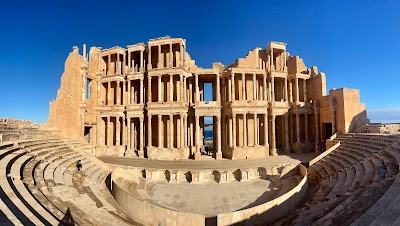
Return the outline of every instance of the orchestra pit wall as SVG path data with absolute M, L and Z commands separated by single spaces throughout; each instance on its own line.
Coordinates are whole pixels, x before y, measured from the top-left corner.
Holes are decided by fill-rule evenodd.
M 214 63 L 211 69 L 198 68 L 186 51 L 186 41 L 182 39 L 161 38 L 150 40 L 148 45 L 141 43 L 123 48 L 119 47 L 103 50 L 94 46 L 87 57 L 85 45 L 82 57 L 76 47 L 67 59 L 65 70 L 57 99 L 50 103 L 49 122 L 69 136 L 76 137 L 83 137 L 96 147 L 96 155 L 111 155 L 159 159 L 201 159 L 200 150 L 204 150 L 203 134 L 204 128 L 204 117 L 213 117 L 215 150 L 212 157 L 235 159 L 260 158 L 277 154 L 278 149 L 285 152 L 305 152 L 322 150 L 325 138 L 322 123 L 333 121 L 332 103 L 334 99 L 340 104 L 342 99 L 346 110 L 338 123 L 332 123 L 332 130 L 336 130 L 335 126 L 343 132 L 348 132 L 349 120 L 359 113 L 359 122 L 363 122 L 362 104 L 355 110 L 343 99 L 348 98 L 359 104 L 359 96 L 346 91 L 344 95 L 335 95 L 324 96 L 326 87 L 325 75 L 315 67 L 307 68 L 301 58 L 289 54 L 284 43 L 272 42 L 265 49 L 255 48 L 244 58 L 239 58 L 234 64 L 225 66 L 220 63 Z M 204 101 L 203 82 L 212 82 L 212 101 Z

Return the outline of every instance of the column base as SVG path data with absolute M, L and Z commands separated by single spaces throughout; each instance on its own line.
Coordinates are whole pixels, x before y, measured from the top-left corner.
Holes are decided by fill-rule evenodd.
M 278 155 L 277 150 L 276 148 L 272 149 L 270 151 L 270 156 L 277 156 Z
M 194 160 L 201 160 L 201 156 L 200 151 L 198 151 L 194 153 Z
M 221 160 L 222 158 L 222 152 L 217 152 L 215 158 L 216 156 L 216 160 Z
M 139 158 L 144 158 L 144 152 L 145 151 L 141 150 L 138 152 Z

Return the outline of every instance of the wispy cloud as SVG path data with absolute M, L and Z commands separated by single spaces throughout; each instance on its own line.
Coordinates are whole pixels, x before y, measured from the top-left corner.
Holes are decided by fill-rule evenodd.
M 367 109 L 367 115 L 371 122 L 372 123 L 400 123 L 400 107 L 395 107 L 391 108 L 375 108 Z

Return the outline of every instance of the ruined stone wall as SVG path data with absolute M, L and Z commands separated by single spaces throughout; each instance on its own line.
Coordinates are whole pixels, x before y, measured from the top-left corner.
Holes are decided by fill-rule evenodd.
M 64 72 L 61 79 L 61 86 L 57 93 L 56 99 L 50 102 L 49 112 L 48 125 L 58 128 L 63 136 L 66 136 L 74 138 L 80 138 L 82 129 L 81 125 L 81 121 L 79 111 L 79 105 L 81 100 L 82 90 L 82 79 L 80 73 L 80 67 L 83 62 L 83 57 L 79 55 L 77 47 L 68 56 L 65 63 Z

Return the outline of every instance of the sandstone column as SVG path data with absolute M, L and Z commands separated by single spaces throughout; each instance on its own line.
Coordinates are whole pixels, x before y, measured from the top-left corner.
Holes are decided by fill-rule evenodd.
M 218 73 L 216 76 L 216 101 L 221 101 L 220 86 L 220 77 Z
M 172 47 L 172 43 L 170 43 L 169 46 L 169 67 L 173 67 L 173 56 Z
M 274 101 L 275 101 L 275 88 L 274 79 L 276 78 L 272 77 L 271 80 L 271 100 Z
M 168 120 L 169 126 L 169 131 L 167 132 L 168 136 L 168 148 L 172 148 L 174 147 L 174 143 L 173 128 L 173 115 L 170 114 L 169 117 L 169 122 Z
M 291 80 L 289 80 L 289 101 L 292 102 L 293 102 L 293 94 L 292 91 L 293 93 L 293 88 Z
M 186 64 L 186 57 L 185 59 L 186 48 L 187 47 L 183 46 L 183 66 L 187 65 Z
M 245 82 L 246 83 L 245 79 L 245 75 L 246 74 L 242 73 L 242 100 L 247 100 L 246 95 L 246 86 Z
M 195 86 L 196 92 L 196 98 L 195 102 L 201 101 L 200 100 L 200 96 L 199 87 L 198 74 L 195 74 L 195 84 L 196 88 Z
M 268 114 L 264 114 L 264 145 L 269 152 L 269 145 L 268 136 L 269 138 L 268 133 Z
M 140 103 L 143 104 L 144 102 L 143 98 L 144 92 L 143 82 L 143 78 L 140 78 Z
M 127 149 L 130 150 L 132 149 L 132 144 L 131 146 L 132 140 L 131 124 L 131 118 L 129 117 L 127 121 L 127 131 L 128 135 L 127 138 L 128 136 L 127 145 Z
M 170 76 L 169 91 L 169 101 L 171 101 L 172 103 L 173 99 L 173 89 L 174 85 L 173 78 L 174 77 L 172 73 Z
M 147 102 L 152 102 L 152 98 L 151 85 L 151 81 L 152 77 L 150 76 L 148 76 L 148 85 L 147 96 L 148 96 L 147 100 L 148 98 Z
M 188 102 L 189 102 L 188 99 L 187 90 L 186 86 L 187 88 L 187 81 L 186 77 L 183 77 L 183 98 L 184 96 L 183 101 Z
M 236 147 L 237 142 L 236 137 L 236 113 L 233 113 L 232 118 L 232 128 L 233 126 L 232 135 L 233 143 L 233 147 Z
M 109 116 L 107 116 L 107 144 L 108 146 L 113 145 L 112 127 L 111 126 L 111 117 Z
M 117 95 L 115 99 L 116 99 L 116 103 L 117 105 L 121 105 L 121 90 L 120 85 L 121 87 L 121 83 L 120 81 L 116 81 L 116 86 L 117 92 L 116 96 Z
M 117 59 L 116 69 L 116 73 L 114 74 L 121 74 L 121 68 L 120 59 L 119 55 L 121 54 L 117 53 L 116 55 Z
M 151 47 L 149 44 L 148 49 L 149 47 L 148 56 L 148 67 L 147 65 L 148 70 L 152 69 L 151 54 Z
M 287 85 L 288 80 L 286 77 L 284 80 L 284 95 L 285 93 L 284 97 L 286 99 L 284 99 L 286 103 L 288 100 L 288 83 Z
M 303 82 L 303 86 L 304 98 L 304 102 L 308 102 L 307 97 L 307 92 L 306 79 L 304 79 Z
M 196 136 L 196 149 L 195 158 L 200 157 L 200 140 L 199 142 L 200 137 L 199 135 L 200 131 L 199 118 L 199 116 L 195 116 L 196 124 L 196 132 L 195 130 Z
M 184 101 L 184 95 L 183 76 L 184 75 L 180 74 L 179 86 L 177 86 L 177 101 L 182 101 L 180 102 Z
M 267 85 L 266 78 L 267 80 L 266 75 L 267 74 L 263 74 L 263 85 L 264 97 L 264 101 L 267 101 L 268 100 L 267 93 Z
M 254 146 L 257 146 L 258 144 L 258 135 L 257 137 L 258 132 L 258 128 L 257 117 L 257 113 L 255 113 L 254 116 Z
M 108 58 L 108 63 L 107 68 L 108 68 L 107 72 L 107 76 L 111 76 L 109 75 L 114 74 L 114 72 L 111 72 L 110 69 L 111 60 L 111 56 L 109 53 Z
M 176 133 L 177 131 L 176 140 L 176 148 L 180 148 L 181 146 L 181 137 L 182 139 L 181 132 L 181 120 L 182 118 L 180 113 L 179 115 L 179 119 L 177 118 L 176 126 L 177 125 L 176 131 L 177 129 Z M 172 136 L 174 137 L 174 133 Z
M 148 135 L 148 143 L 147 145 L 150 149 L 152 146 L 152 135 L 151 131 L 152 132 L 151 130 L 152 126 L 151 122 L 152 116 L 151 114 L 148 114 L 148 121 L 147 125 Z
M 256 95 L 257 90 L 256 83 L 256 75 L 257 74 L 253 73 L 253 100 L 257 100 Z
M 289 112 L 288 112 L 284 115 L 285 119 L 285 149 L 286 153 L 290 153 L 289 138 Z
M 140 50 L 140 72 L 141 72 L 145 71 L 143 69 L 143 60 L 144 62 L 143 54 L 143 50 Z
M 297 77 L 295 80 L 296 97 L 296 102 L 300 102 L 299 95 L 299 80 Z
M 130 105 L 131 103 L 131 80 L 128 80 L 127 83 L 128 84 L 127 91 L 127 104 Z
M 126 61 L 126 56 L 124 53 L 123 57 L 122 72 L 121 74 L 125 75 L 125 71 Z
M 180 125 L 180 129 L 179 133 L 178 133 L 180 137 L 180 141 L 179 148 L 181 148 L 185 147 L 185 142 L 184 135 L 185 137 L 184 126 L 184 117 L 182 113 L 179 116 Z
M 125 81 L 123 81 L 122 84 L 123 85 L 122 90 L 122 100 L 121 104 L 124 105 L 128 104 L 125 102 L 127 102 L 126 97 L 127 96 L 126 87 L 127 82 Z
M 229 147 L 233 147 L 233 124 L 232 126 L 233 121 L 231 117 L 228 115 L 229 125 L 229 132 L 228 130 L 229 136 Z
M 120 116 L 116 117 L 116 133 L 115 131 L 116 139 L 116 146 L 120 146 L 120 134 L 121 126 L 120 117 L 118 117 Z
M 315 150 L 316 152 L 319 151 L 319 129 L 320 131 L 319 124 L 319 116 L 317 106 L 317 102 L 314 102 L 314 107 L 315 123 L 315 131 L 316 129 L 315 137 L 316 135 L 315 140 Z
M 164 147 L 163 142 L 163 137 L 165 133 L 164 128 L 163 130 L 162 119 L 162 115 L 159 114 L 158 117 L 158 148 L 162 148 Z
M 122 123 L 121 127 L 122 131 L 122 146 L 125 147 L 126 145 L 126 128 L 125 126 L 126 122 L 126 118 L 124 117 L 122 117 Z
M 163 62 L 161 62 L 161 45 L 158 45 L 158 61 L 157 68 L 159 68 L 163 67 Z
M 243 116 L 243 147 L 247 147 L 247 143 L 248 139 L 247 134 L 247 113 L 244 113 Z
M 180 44 L 180 51 L 179 49 L 180 57 L 180 65 L 178 66 L 182 67 L 183 65 L 183 47 L 181 42 Z
M 216 118 L 217 122 L 217 146 L 216 159 L 220 159 L 222 158 L 221 141 L 221 116 L 217 116 Z
M 228 80 L 229 86 L 229 90 L 230 94 L 228 95 L 230 95 L 229 99 L 230 101 L 234 101 L 235 99 L 235 79 L 234 81 L 235 74 L 233 73 L 231 74 L 231 78 L 232 79 Z
M 110 106 L 111 104 L 111 83 L 109 80 L 107 90 L 107 105 Z
M 143 117 L 139 117 L 140 125 L 140 143 L 139 156 L 140 158 L 144 158 L 144 126 L 142 125 L 144 125 L 143 121 L 144 123 L 144 119 Z
M 271 133 L 272 131 L 271 140 L 271 151 L 270 155 L 274 156 L 277 155 L 276 144 L 276 139 L 275 124 L 276 116 L 274 115 L 272 115 L 272 124 Z
M 162 82 L 162 75 L 158 75 L 158 101 L 156 102 L 163 102 L 162 97 L 162 90 L 161 86 Z

